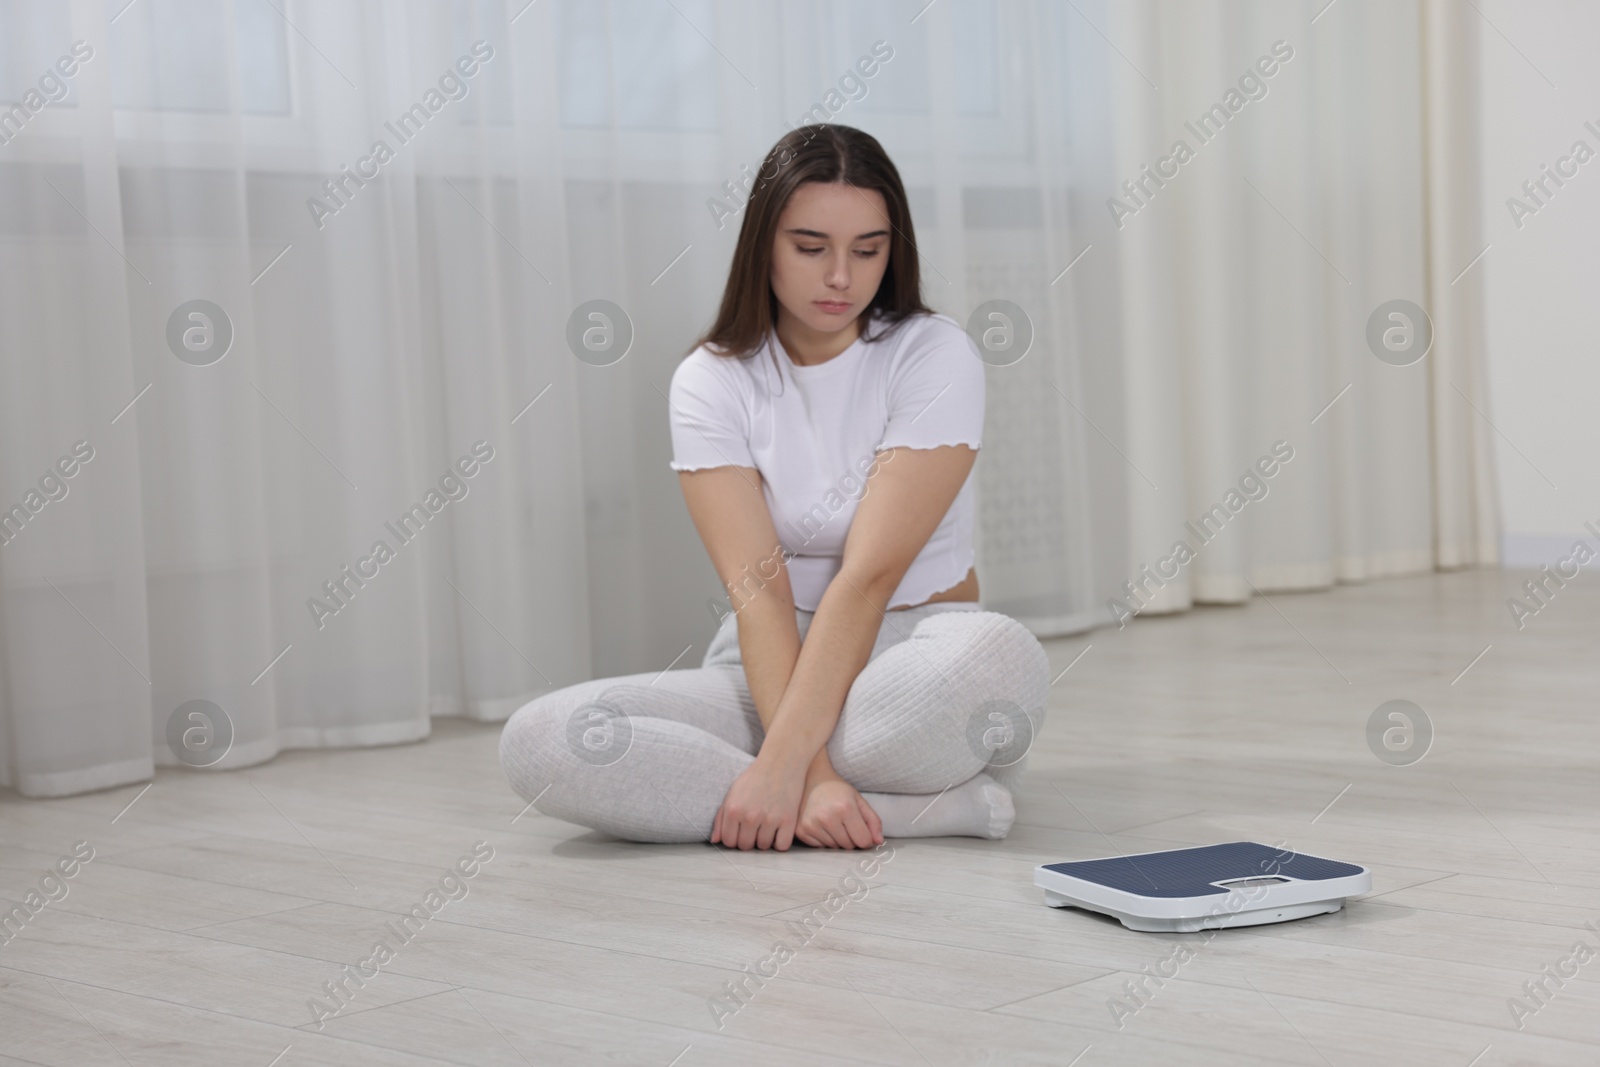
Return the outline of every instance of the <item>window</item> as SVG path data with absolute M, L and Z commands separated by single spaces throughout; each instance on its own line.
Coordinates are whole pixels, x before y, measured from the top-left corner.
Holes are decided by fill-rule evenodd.
M 716 24 L 710 0 L 564 0 L 559 11 L 561 123 L 568 128 L 616 126 L 622 130 L 713 131 L 719 128 L 719 65 L 727 61 L 715 50 Z
M 152 111 L 231 112 L 233 95 L 229 66 L 237 65 L 239 110 L 246 115 L 288 115 L 291 110 L 288 45 L 290 26 L 268 0 L 142 0 L 128 7 L 128 0 L 106 0 L 107 17 L 117 19 L 109 28 L 114 107 Z

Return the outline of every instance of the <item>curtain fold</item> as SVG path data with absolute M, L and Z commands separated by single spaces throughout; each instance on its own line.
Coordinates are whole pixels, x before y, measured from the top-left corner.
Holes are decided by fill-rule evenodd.
M 1478 251 L 1474 25 L 1438 0 L 1390 4 L 1130 3 L 653 0 L 403 0 L 329 5 L 300 0 L 75 0 L 55 6 L 0 0 L 0 98 L 19 103 L 0 118 L 0 785 L 42 797 L 145 781 L 157 766 L 248 767 L 289 748 L 379 745 L 426 738 L 435 715 L 498 721 L 536 694 L 593 677 L 697 665 L 715 626 L 720 589 L 670 473 L 665 384 L 719 302 L 750 172 L 786 129 L 821 119 L 865 128 L 884 144 L 909 188 L 927 302 L 962 322 L 1000 300 L 1032 338 L 1025 357 L 990 364 L 987 434 L 979 462 L 979 571 L 984 603 L 1049 636 L 1116 624 L 1119 610 L 1144 612 L 1493 560 L 1497 536 L 1476 274 L 1455 275 Z M 1373 308 L 1396 298 L 1430 308 L 1436 338 L 1427 357 L 1406 367 L 1380 362 L 1364 339 Z M 1295 52 L 1205 143 L 1187 129 L 1280 39 Z M 1280 440 L 1292 447 L 1255 500 L 1239 484 Z M 1194 152 L 1162 186 L 1142 176 L 1182 138 Z M 1183 537 L 1199 547 L 1169 580 L 1147 578 Z M 599 321 L 614 347 L 593 350 L 572 339 Z M 1220 532 L 1202 543 L 1189 529 L 1209 513 Z
M 1128 46 L 1114 88 L 1117 219 L 1105 228 L 1120 268 L 1130 476 L 1128 575 L 1139 598 L 1114 592 L 1134 609 L 1173 612 L 1199 602 L 1240 602 L 1261 591 L 1315 588 L 1442 567 L 1496 562 L 1494 489 L 1484 430 L 1461 416 L 1486 405 L 1478 312 L 1481 293 L 1470 275 L 1452 287 L 1443 262 L 1465 265 L 1477 251 L 1475 206 L 1476 42 L 1470 21 L 1453 10 L 1409 4 L 1267 5 L 1212 2 L 1110 4 L 1107 36 Z M 1380 305 L 1399 298 L 1431 310 L 1435 341 L 1427 355 L 1404 366 L 1380 360 L 1366 341 L 1367 321 Z M 1196 521 L 1238 489 L 1241 477 L 1280 440 L 1295 452 L 1255 499 L 1240 491 L 1239 528 L 1216 535 Z M 1164 584 L 1135 577 L 1181 542 L 1194 548 L 1194 558 Z M 1181 141 L 1194 155 L 1162 186 L 1140 175 Z
M 1499 562 L 1499 504 L 1490 417 L 1484 314 L 1486 300 L 1480 259 L 1489 244 L 1484 223 L 1481 174 L 1475 164 L 1481 150 L 1480 83 L 1476 63 L 1480 21 L 1454 4 L 1426 0 L 1423 10 L 1426 39 L 1424 73 L 1428 282 L 1436 336 L 1436 353 L 1430 366 L 1433 455 L 1439 483 L 1435 498 L 1434 559 L 1441 568 Z

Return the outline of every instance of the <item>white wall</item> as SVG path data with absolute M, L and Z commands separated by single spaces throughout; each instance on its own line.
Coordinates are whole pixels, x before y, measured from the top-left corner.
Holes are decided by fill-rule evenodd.
M 1492 409 L 1486 413 L 1500 433 L 1496 436 L 1506 566 L 1538 566 L 1562 556 L 1579 535 L 1596 540 L 1582 528 L 1586 521 L 1600 528 L 1600 349 L 1600 134 L 1584 127 L 1587 120 L 1600 132 L 1600 70 L 1593 60 L 1593 44 L 1600 39 L 1600 4 L 1589 2 L 1552 3 L 1529 0 L 1476 0 L 1487 21 L 1481 26 L 1484 207 L 1490 250 L 1474 269 L 1484 271 Z M 1517 228 L 1505 201 L 1512 195 L 1527 200 L 1520 187 L 1570 151 L 1582 139 L 1596 155 Z

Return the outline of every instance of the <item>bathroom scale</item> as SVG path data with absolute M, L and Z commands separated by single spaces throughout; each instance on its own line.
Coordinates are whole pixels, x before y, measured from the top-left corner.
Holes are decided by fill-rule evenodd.
M 1184 932 L 1281 922 L 1340 910 L 1346 898 L 1371 892 L 1369 868 L 1246 841 L 1045 865 L 1036 867 L 1034 883 L 1045 891 L 1046 906 L 1079 908 L 1112 916 L 1133 931 Z

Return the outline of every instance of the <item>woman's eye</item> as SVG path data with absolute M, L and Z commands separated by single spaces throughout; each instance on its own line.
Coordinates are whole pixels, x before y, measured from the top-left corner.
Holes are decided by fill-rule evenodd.
M 878 255 L 879 250 L 875 249 L 873 250 L 859 251 L 858 254 L 863 258 L 870 258 Z
M 807 254 L 814 254 L 823 251 L 822 247 L 813 248 L 797 247 L 798 251 Z

